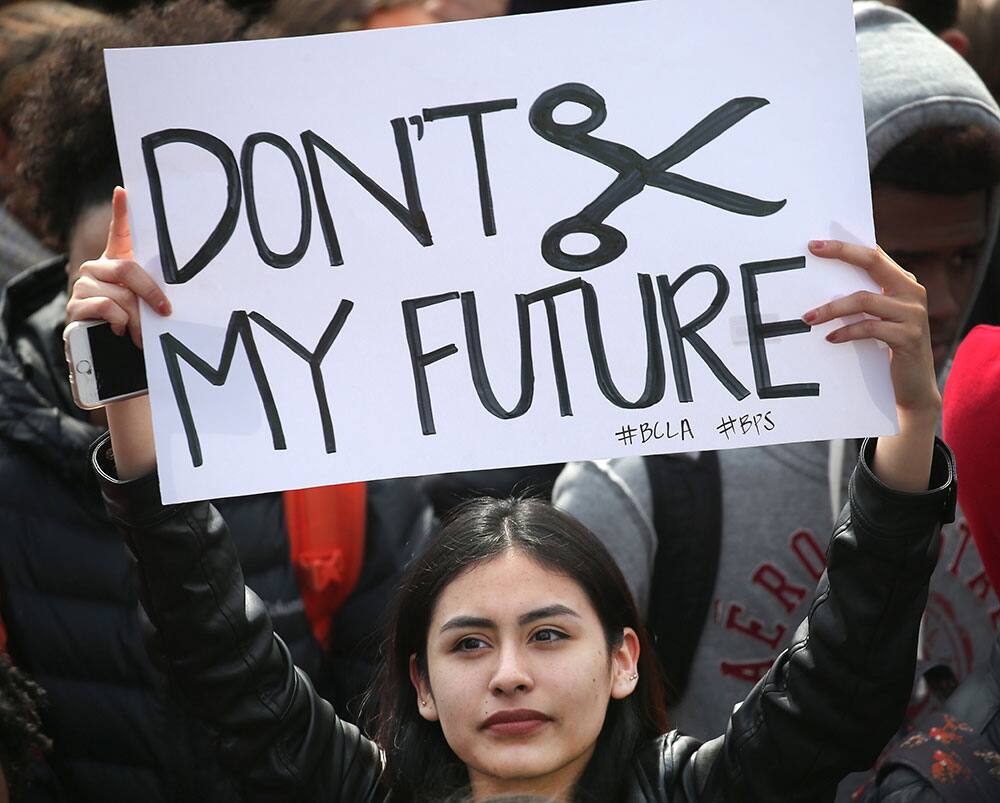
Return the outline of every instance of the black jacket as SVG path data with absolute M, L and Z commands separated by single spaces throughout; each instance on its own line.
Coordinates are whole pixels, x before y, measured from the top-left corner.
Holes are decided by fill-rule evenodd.
M 863 460 L 852 478 L 850 499 L 831 539 L 828 571 L 821 581 L 808 617 L 792 643 L 732 717 L 727 734 L 705 744 L 673 732 L 659 737 L 631 759 L 625 803 L 684 803 L 746 800 L 814 803 L 833 799 L 837 781 L 850 770 L 870 766 L 900 721 L 910 692 L 919 622 L 938 549 L 939 526 L 954 510 L 954 468 L 949 451 L 937 446 L 929 493 L 898 493 L 879 483 Z M 396 799 L 383 783 L 381 751 L 353 726 L 341 720 L 294 667 L 287 649 L 273 634 L 265 609 L 246 587 L 222 517 L 207 503 L 162 507 L 154 474 L 128 483 L 116 482 L 108 439 L 95 443 L 94 462 L 110 512 L 138 560 L 142 605 L 169 646 L 174 678 L 209 722 L 222 733 L 221 760 L 241 776 L 247 798 L 271 801 L 305 800 L 375 803 Z M 863 452 L 870 459 L 873 442 Z
M 146 649 L 128 554 L 108 517 L 88 462 L 88 448 L 100 432 L 72 402 L 62 348 L 66 298 L 64 260 L 56 259 L 11 281 L 0 304 L 0 613 L 8 631 L 11 657 L 47 690 L 50 705 L 45 713 L 45 727 L 55 746 L 27 800 L 113 801 L 117 803 L 210 800 L 214 803 L 235 799 L 236 789 L 214 759 L 216 736 L 184 711 Z M 289 557 L 281 494 L 267 494 L 219 502 L 231 529 L 247 581 L 263 600 L 296 661 L 325 691 L 344 700 L 357 694 L 370 680 L 375 647 L 365 643 L 401 570 L 406 537 L 430 512 L 418 495 L 398 486 L 371 485 L 366 556 L 356 593 L 346 602 L 334 624 L 333 657 L 325 657 L 311 633 Z

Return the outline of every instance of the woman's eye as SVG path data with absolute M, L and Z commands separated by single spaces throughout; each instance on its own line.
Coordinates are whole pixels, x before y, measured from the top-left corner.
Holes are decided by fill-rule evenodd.
M 461 652 L 469 652 L 481 649 L 487 646 L 485 641 L 479 638 L 470 636 L 462 639 L 456 644 L 454 650 Z
M 533 641 L 546 643 L 564 640 L 569 637 L 565 633 L 551 628 L 545 628 L 535 632 L 532 637 Z

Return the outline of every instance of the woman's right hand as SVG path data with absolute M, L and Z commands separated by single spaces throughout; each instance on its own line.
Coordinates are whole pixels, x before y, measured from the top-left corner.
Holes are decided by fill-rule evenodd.
M 106 247 L 100 258 L 82 264 L 67 305 L 67 323 L 80 320 L 107 320 L 116 334 L 123 335 L 127 330 L 136 347 L 142 347 L 138 301 L 141 297 L 160 315 L 170 315 L 170 304 L 165 294 L 148 274 L 134 260 L 127 210 L 127 198 L 125 190 L 119 187 L 114 190 L 112 202 L 112 216 Z
M 134 260 L 127 210 L 127 198 L 125 189 L 115 188 L 112 201 L 112 217 L 105 251 L 99 259 L 83 263 L 67 304 L 67 323 L 79 320 L 107 320 L 119 337 L 127 333 L 138 347 L 142 347 L 138 299 L 144 299 L 159 315 L 170 315 L 170 302 L 160 287 Z M 151 472 L 156 464 L 151 413 L 148 394 L 107 405 L 106 410 L 117 472 L 119 480 L 130 480 Z

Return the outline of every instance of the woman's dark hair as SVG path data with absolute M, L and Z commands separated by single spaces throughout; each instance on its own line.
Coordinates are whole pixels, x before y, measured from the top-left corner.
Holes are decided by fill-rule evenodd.
M 604 629 L 609 651 L 622 644 L 623 628 L 630 627 L 638 634 L 641 646 L 637 688 L 624 700 L 611 699 L 594 754 L 577 785 L 574 801 L 609 803 L 619 798 L 630 760 L 640 746 L 665 730 L 662 682 L 654 654 L 622 572 L 601 542 L 579 522 L 539 499 L 482 499 L 459 506 L 421 557 L 415 560 L 402 580 L 390 619 L 385 659 L 374 691 L 378 707 L 377 740 L 386 752 L 388 781 L 395 793 L 414 801 L 443 800 L 468 786 L 468 771 L 446 742 L 440 725 L 421 718 L 409 674 L 410 656 L 415 654 L 420 671 L 426 672 L 426 646 L 430 622 L 438 598 L 446 586 L 467 569 L 516 549 L 546 569 L 561 573 L 579 584 L 592 604 Z
M 48 234 L 63 246 L 76 220 L 83 211 L 94 204 L 109 202 L 115 185 L 122 183 L 103 56 L 104 49 L 218 42 L 242 38 L 248 22 L 245 15 L 218 0 L 176 0 L 161 6 L 143 5 L 126 17 L 72 30 L 53 43 L 44 65 L 14 119 L 15 137 L 20 149 L 19 203 L 32 208 Z

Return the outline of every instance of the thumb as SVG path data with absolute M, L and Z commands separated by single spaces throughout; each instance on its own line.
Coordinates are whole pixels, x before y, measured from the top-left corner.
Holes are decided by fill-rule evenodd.
M 112 215 L 104 257 L 110 259 L 116 259 L 133 260 L 133 253 L 127 206 L 127 193 L 122 187 L 116 187 L 113 194 L 112 203 Z

